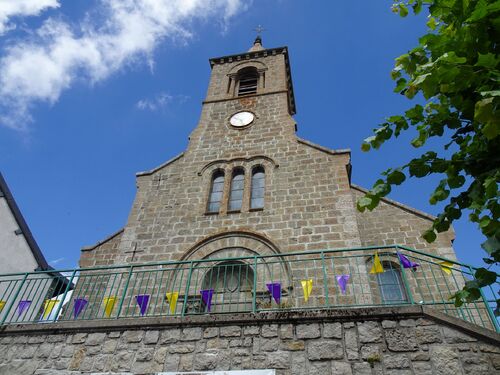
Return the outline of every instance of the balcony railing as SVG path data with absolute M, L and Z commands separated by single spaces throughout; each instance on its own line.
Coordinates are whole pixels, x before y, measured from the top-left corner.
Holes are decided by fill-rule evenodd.
M 197 260 L 76 269 L 45 272 L 34 272 L 0 275 L 0 321 L 1 325 L 104 319 L 114 319 L 147 316 L 181 316 L 197 314 L 223 314 L 280 310 L 329 309 L 384 306 L 427 305 L 450 315 L 492 330 L 499 331 L 499 324 L 492 311 L 495 293 L 491 287 L 483 288 L 480 300 L 458 307 L 454 306 L 451 295 L 463 287 L 466 281 L 473 279 L 474 267 L 402 246 L 382 246 L 245 257 L 217 258 Z

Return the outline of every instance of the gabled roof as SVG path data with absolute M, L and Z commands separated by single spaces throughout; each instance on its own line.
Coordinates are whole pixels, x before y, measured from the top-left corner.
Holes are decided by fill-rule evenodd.
M 4 197 L 26 241 L 38 265 L 38 270 L 52 270 L 53 268 L 49 266 L 39 247 L 32 234 L 11 193 L 5 180 L 0 171 L 0 197 Z

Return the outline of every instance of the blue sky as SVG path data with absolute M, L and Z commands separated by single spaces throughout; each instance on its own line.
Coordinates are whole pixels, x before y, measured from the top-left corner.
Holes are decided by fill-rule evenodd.
M 153 168 L 184 150 L 190 133 L 197 124 L 210 73 L 208 58 L 247 51 L 255 36 L 254 27 L 264 25 L 263 42 L 265 47 L 288 46 L 297 105 L 298 136 L 333 149 L 352 148 L 353 183 L 369 188 L 384 169 L 399 165 L 422 152 L 409 147 L 410 133 L 374 152 L 362 153 L 359 145 L 384 118 L 409 108 L 412 102 L 392 92 L 394 85 L 389 75 L 394 59 L 413 47 L 425 30 L 425 15 L 403 19 L 390 11 L 391 2 L 382 0 L 339 1 L 259 0 L 249 1 L 225 0 L 16 0 L 11 3 L 24 4 L 23 10 L 13 5 L 9 13 L 0 14 L 0 168 L 35 237 L 49 262 L 56 268 L 76 267 L 81 246 L 93 244 L 124 226 L 135 194 L 135 172 Z M 464 216 L 455 226 L 457 234 L 455 246 L 459 259 L 476 265 L 482 264 L 481 233 Z M 439 208 L 428 204 L 429 192 L 439 178 L 412 180 L 392 192 L 391 198 L 430 213 L 436 214 Z M 434 141 L 429 147 L 437 149 L 442 145 Z

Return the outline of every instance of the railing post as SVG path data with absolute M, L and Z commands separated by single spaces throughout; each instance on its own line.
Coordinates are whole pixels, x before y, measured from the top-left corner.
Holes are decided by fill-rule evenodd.
M 58 316 L 62 308 L 68 291 L 72 284 L 72 282 L 74 278 L 77 271 L 76 268 L 73 272 L 71 277 L 67 285 L 62 298 L 59 304 L 55 315 L 53 320 L 54 322 L 57 321 Z
M 325 299 L 326 307 L 328 307 L 330 306 L 329 301 L 329 295 L 328 280 L 326 270 L 325 260 L 324 253 L 325 252 L 321 251 L 321 257 L 323 273 L 323 278 L 325 294 Z
M 252 306 L 252 312 L 255 313 L 257 312 L 256 300 L 257 288 L 257 270 L 258 260 L 257 256 L 254 256 L 254 274 L 253 287 Z
M 5 322 L 12 308 L 18 297 L 25 282 L 29 274 L 30 273 L 25 273 L 20 285 L 13 298 L 12 301 L 7 309 L 0 325 L 4 325 Z
M 480 293 L 484 304 L 485 304 L 486 310 L 491 321 L 494 327 L 496 332 L 500 332 L 500 327 L 498 322 L 487 300 L 484 295 L 482 288 L 479 288 Z M 471 275 L 474 275 L 473 271 L 469 265 L 468 267 L 471 273 Z M 478 315 L 482 312 L 478 311 Z
M 123 295 L 122 293 L 122 297 L 120 300 L 119 307 L 118 307 L 116 319 L 118 319 L 120 316 L 121 312 L 125 299 L 126 294 L 128 290 L 128 288 L 131 278 L 133 272 L 134 266 L 130 266 L 129 272 L 127 278 L 124 288 Z
M 398 262 L 400 266 L 401 273 L 405 287 L 406 291 L 407 291 L 410 302 L 413 306 L 414 302 L 415 304 L 414 300 L 406 275 L 405 269 L 403 265 L 399 256 L 398 257 L 399 247 L 397 246 L 395 246 L 395 250 L 396 249 Z
M 186 306 L 187 308 L 187 303 L 189 292 L 191 279 L 192 275 L 193 265 L 193 261 L 191 261 L 187 280 L 185 293 L 184 300 L 182 308 L 181 316 L 185 316 Z

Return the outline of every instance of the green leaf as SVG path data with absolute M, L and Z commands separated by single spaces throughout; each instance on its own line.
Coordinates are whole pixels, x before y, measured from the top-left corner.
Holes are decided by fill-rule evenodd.
M 401 3 L 399 3 L 399 15 L 402 17 L 406 17 L 408 14 L 408 9 L 405 4 Z
M 361 146 L 361 150 L 364 152 L 368 152 L 371 148 L 370 144 L 366 142 L 363 142 Z
M 498 66 L 499 62 L 499 58 L 494 55 L 496 54 L 491 53 L 483 54 L 479 53 L 477 63 L 474 65 L 477 66 L 484 67 L 494 69 Z
M 406 177 L 404 173 L 403 174 L 400 170 L 396 170 L 392 172 L 387 176 L 387 182 L 394 185 L 399 185 L 403 182 L 405 181 Z
M 428 230 L 421 236 L 429 243 L 431 243 L 435 241 L 437 237 L 435 231 L 431 229 L 432 230 Z
M 393 91 L 396 92 L 401 92 L 404 88 L 405 90 L 407 82 L 405 78 L 401 78 L 396 82 L 396 86 Z
M 475 273 L 474 277 L 475 277 L 478 282 L 479 287 L 482 287 L 493 284 L 496 280 L 497 278 L 497 274 L 484 268 L 479 268 Z
M 500 250 L 500 242 L 497 238 L 493 237 L 491 237 L 481 244 L 481 246 L 487 253 L 491 255 L 494 252 Z
M 436 19 L 434 17 L 430 16 L 428 18 L 427 25 L 431 30 L 435 30 L 437 25 Z

